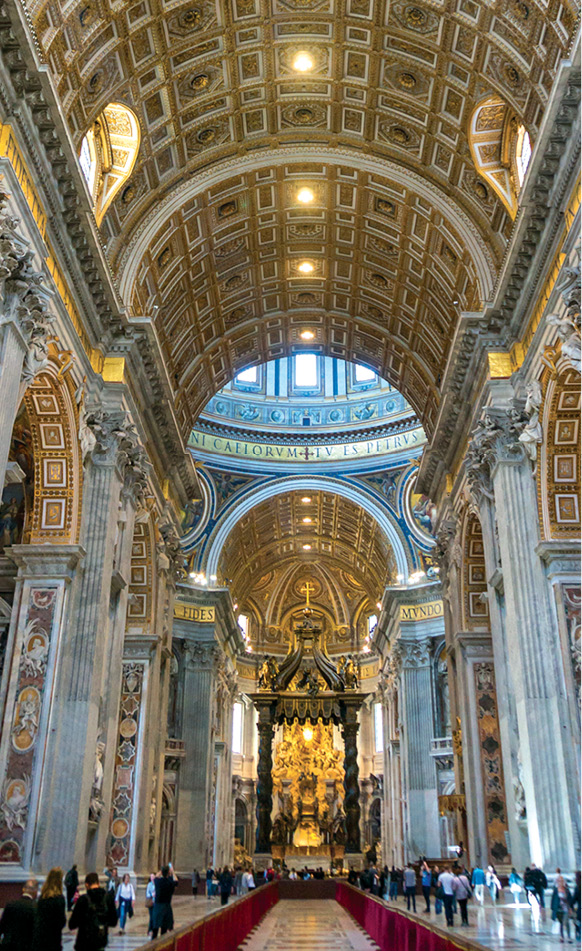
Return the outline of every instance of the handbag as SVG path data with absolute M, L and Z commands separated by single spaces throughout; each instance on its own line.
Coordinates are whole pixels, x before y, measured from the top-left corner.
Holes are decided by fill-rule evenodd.
M 154 903 L 154 899 L 150 897 L 146 897 L 145 902 L 145 907 L 149 909 L 149 908 L 153 908 Z M 133 908 L 132 911 L 133 913 Z
M 436 891 L 436 898 L 440 900 L 441 901 L 443 901 L 445 893 L 442 885 L 439 885 Z

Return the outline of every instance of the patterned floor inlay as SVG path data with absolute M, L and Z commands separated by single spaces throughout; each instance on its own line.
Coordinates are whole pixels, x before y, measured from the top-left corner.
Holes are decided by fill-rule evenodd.
M 263 921 L 245 941 L 241 946 L 242 951 L 373 951 L 378 947 L 342 907 L 333 900 L 310 900 L 308 901 L 281 901 L 268 913 Z

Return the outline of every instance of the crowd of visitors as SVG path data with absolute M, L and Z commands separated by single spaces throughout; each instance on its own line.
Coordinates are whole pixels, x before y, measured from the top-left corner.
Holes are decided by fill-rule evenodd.
M 438 864 L 430 867 L 424 858 L 420 860 L 418 873 L 411 863 L 403 869 L 385 867 L 380 872 L 374 864 L 359 872 L 351 868 L 348 875 L 348 882 L 388 901 L 396 900 L 401 894 L 406 899 L 407 909 L 416 912 L 417 885 L 420 884 L 425 903 L 422 913 L 431 913 L 431 897 L 434 895 L 436 915 L 444 913 L 447 926 L 454 927 L 454 915 L 460 912 L 461 926 L 469 926 L 468 903 L 473 898 L 480 906 L 484 906 L 486 890 L 494 906 L 503 887 L 494 866 L 490 865 L 485 869 L 477 864 L 471 871 L 457 863 L 440 871 Z M 578 941 L 581 934 L 580 872 L 576 877 L 576 886 L 572 891 L 558 867 L 551 900 L 552 919 L 560 923 L 560 941 L 570 940 L 570 924 Z M 507 880 L 514 904 L 519 905 L 522 890 L 527 901 L 536 911 L 545 909 L 545 893 L 548 887 L 547 876 L 533 862 L 525 871 L 522 878 L 514 867 Z
M 120 935 L 124 934 L 127 921 L 133 917 L 136 893 L 128 873 L 120 879 L 116 869 L 104 869 L 105 884 L 101 885 L 98 873 L 92 872 L 85 877 L 84 892 L 80 893 L 77 866 L 72 866 L 65 876 L 59 867 L 48 873 L 41 890 L 35 878 L 25 882 L 21 898 L 7 903 L 0 919 L 0 947 L 9 951 L 61 951 L 63 930 L 70 912 L 68 928 L 76 933 L 75 951 L 101 951 L 106 947 L 109 930 L 118 926 Z M 424 900 L 423 914 L 430 913 L 433 899 L 436 915 L 444 914 L 447 926 L 454 927 L 455 914 L 460 914 L 461 926 L 469 926 L 468 906 L 472 898 L 482 907 L 487 893 L 493 906 L 504 889 L 493 865 L 484 869 L 478 864 L 470 871 L 458 862 L 441 869 L 423 859 L 417 865 L 409 864 L 403 869 L 384 867 L 381 871 L 372 863 L 364 870 L 349 869 L 348 882 L 389 902 L 404 896 L 408 910 L 415 912 L 418 885 Z M 258 885 L 281 879 L 298 880 L 325 879 L 324 868 L 289 869 L 284 862 L 280 868 L 267 868 L 258 876 L 251 867 L 206 869 L 206 890 L 208 898 L 219 897 L 221 906 L 226 905 L 231 895 L 244 896 Z M 173 929 L 172 897 L 178 880 L 170 863 L 151 875 L 146 885 L 145 905 L 149 913 L 148 936 L 154 938 Z M 580 940 L 580 872 L 576 877 L 576 885 L 572 890 L 558 867 L 554 880 L 550 906 L 552 919 L 560 924 L 560 942 L 572 941 L 571 932 Z M 507 882 L 514 904 L 519 905 L 522 891 L 531 906 L 545 915 L 545 899 L 548 883 L 545 873 L 532 862 L 522 876 L 513 867 Z M 202 877 L 195 868 L 192 874 L 192 895 L 198 895 Z

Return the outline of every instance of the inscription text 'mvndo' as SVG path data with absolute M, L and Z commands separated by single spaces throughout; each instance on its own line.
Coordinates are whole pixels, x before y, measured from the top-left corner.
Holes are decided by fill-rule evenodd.
M 443 605 L 441 600 L 436 600 L 425 604 L 415 605 L 401 605 L 400 612 L 400 621 L 415 621 L 426 620 L 443 616 Z

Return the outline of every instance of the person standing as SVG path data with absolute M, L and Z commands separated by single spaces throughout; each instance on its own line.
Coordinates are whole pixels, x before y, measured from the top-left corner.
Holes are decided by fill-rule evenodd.
M 560 925 L 560 942 L 564 944 L 564 930 L 566 930 L 568 941 L 571 944 L 570 931 L 571 899 L 570 891 L 567 884 L 562 874 L 560 868 L 556 868 L 556 877 L 551 902 L 552 921 L 558 920 Z
M 53 868 L 49 872 L 43 885 L 37 907 L 35 926 L 35 937 L 33 948 L 37 951 L 62 951 L 62 931 L 66 923 L 66 905 L 63 893 L 63 872 L 61 868 Z
M 126 873 L 118 887 L 116 895 L 116 900 L 119 913 L 120 935 L 124 935 L 127 917 L 133 917 L 133 907 L 135 900 L 135 893 L 133 885 L 131 883 L 130 875 Z
M 490 894 L 493 905 L 496 904 L 497 896 L 498 893 L 501 888 L 501 884 L 497 876 L 494 866 L 488 865 L 486 876 L 486 884 Z
M 478 865 L 476 865 L 473 870 L 471 882 L 476 899 L 482 906 L 484 902 L 484 890 L 486 879 L 484 870 Z
M 516 906 L 520 904 L 520 895 L 524 882 L 513 866 L 509 878 L 509 886 Z
M 146 888 L 145 904 L 149 914 L 148 931 L 148 938 L 153 933 L 153 910 L 155 899 L 155 874 L 151 872 Z
M 454 896 L 454 876 L 450 870 L 446 869 L 439 876 L 438 883 L 442 890 L 442 896 L 440 895 L 444 905 L 446 921 L 448 927 L 453 927 L 454 923 L 454 914 L 453 910 Z
M 424 858 L 421 868 L 421 885 L 423 894 L 426 904 L 425 913 L 430 914 L 431 907 L 430 904 L 430 899 L 432 880 L 432 872 Z
M 24 885 L 21 898 L 8 902 L 4 908 L 0 922 L 0 931 L 2 951 L 21 951 L 32 947 L 34 936 L 37 904 L 36 899 L 38 888 L 38 882 L 34 879 L 29 879 Z
M 533 886 L 533 890 L 537 899 L 541 909 L 545 909 L 545 891 L 548 886 L 547 878 L 543 870 L 532 863 L 530 870 L 530 880 Z M 542 913 L 542 919 L 544 914 Z
M 235 869 L 234 883 L 234 887 L 236 895 L 239 896 L 242 894 L 242 882 L 243 872 L 240 866 Z
M 395 867 L 396 866 L 392 866 L 390 873 L 389 900 L 397 900 L 398 894 L 398 873 Z
M 454 877 L 453 890 L 457 900 L 461 915 L 461 926 L 469 926 L 467 906 L 469 898 L 472 896 L 472 889 L 467 875 L 459 869 Z
M 192 875 L 192 894 L 195 898 L 198 893 L 198 886 L 200 882 L 200 876 L 197 870 L 198 869 L 194 869 Z
M 414 913 L 416 913 L 416 874 L 413 868 L 409 865 L 405 868 L 403 877 L 404 885 L 404 889 L 407 901 L 407 910 L 410 910 L 411 902 L 412 904 Z
M 213 885 L 214 871 L 212 868 L 208 868 L 206 872 L 206 889 L 207 899 L 210 900 L 213 895 Z
M 224 906 L 228 903 L 229 898 L 232 891 L 233 883 L 233 878 L 228 866 L 225 866 L 221 872 L 219 880 L 221 901 L 221 905 Z
M 79 882 L 78 872 L 76 863 L 68 871 L 65 877 L 65 885 L 67 901 L 67 911 L 70 912 L 73 906 L 73 899 L 78 888 Z
M 103 951 L 108 942 L 108 929 L 116 925 L 118 918 L 115 903 L 115 895 L 112 889 L 106 890 L 100 886 L 99 877 L 95 871 L 85 877 L 86 894 L 80 896 L 74 906 L 69 922 L 69 930 L 78 930 L 75 945 L 75 951 Z
M 174 925 L 173 913 L 171 903 L 173 894 L 178 880 L 173 871 L 171 864 L 162 867 L 154 881 L 155 895 L 153 910 L 153 925 L 152 936 L 153 940 L 158 936 L 158 932 L 165 934 L 168 930 L 172 930 Z

